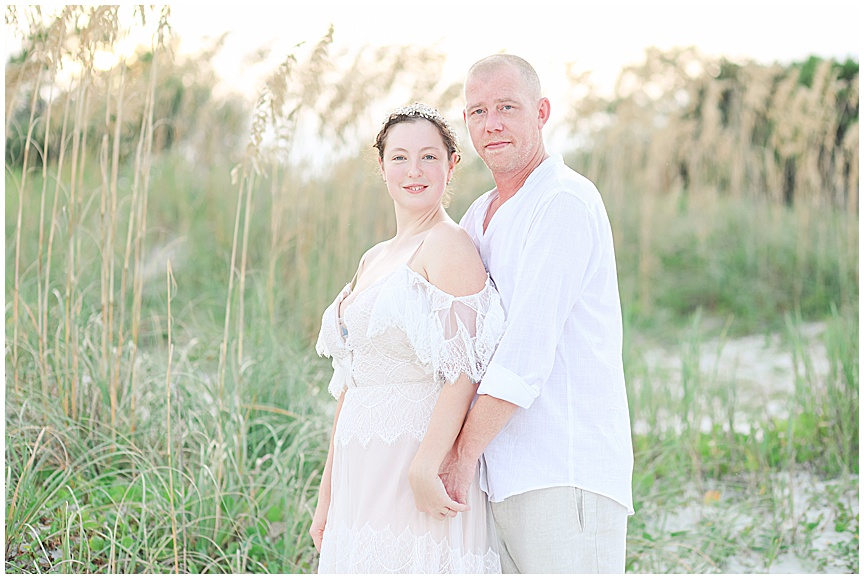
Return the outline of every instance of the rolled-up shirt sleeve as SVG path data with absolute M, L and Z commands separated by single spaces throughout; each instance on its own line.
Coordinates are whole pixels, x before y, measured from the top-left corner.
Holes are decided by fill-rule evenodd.
M 479 386 L 478 393 L 505 400 L 523 408 L 529 408 L 550 376 L 555 362 L 556 348 L 568 318 L 578 303 L 586 281 L 596 267 L 594 249 L 598 242 L 597 220 L 582 200 L 563 190 L 554 196 L 538 211 L 525 235 L 525 244 L 518 263 L 507 315 L 507 328 Z

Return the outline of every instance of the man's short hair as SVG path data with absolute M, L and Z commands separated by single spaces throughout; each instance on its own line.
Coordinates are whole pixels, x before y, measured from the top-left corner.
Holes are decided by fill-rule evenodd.
M 466 81 L 475 74 L 482 74 L 492 72 L 508 64 L 515 67 L 519 72 L 532 98 L 539 99 L 542 95 L 539 77 L 533 67 L 527 61 L 520 57 L 508 54 L 495 54 L 484 58 L 478 61 L 470 68 L 466 77 Z

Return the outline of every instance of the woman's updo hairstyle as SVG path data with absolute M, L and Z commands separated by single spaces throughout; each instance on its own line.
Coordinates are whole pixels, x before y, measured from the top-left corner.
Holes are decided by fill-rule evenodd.
M 452 127 L 442 115 L 434 108 L 422 103 L 415 102 L 413 104 L 401 107 L 392 112 L 385 121 L 377 135 L 373 146 L 378 150 L 379 159 L 383 159 L 384 150 L 387 136 L 391 127 L 399 123 L 409 121 L 415 121 L 422 118 L 434 124 L 441 135 L 448 153 L 448 158 L 456 153 L 456 164 L 461 160 L 457 137 Z

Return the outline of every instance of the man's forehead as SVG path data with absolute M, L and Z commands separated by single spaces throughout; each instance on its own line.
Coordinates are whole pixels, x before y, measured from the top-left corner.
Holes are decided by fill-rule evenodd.
M 483 103 L 520 102 L 525 99 L 526 95 L 525 87 L 519 83 L 491 82 L 482 82 L 483 79 L 478 79 L 478 83 L 470 82 L 466 84 L 465 93 L 465 100 L 468 105 Z
M 505 62 L 497 62 L 480 68 L 471 70 L 465 83 L 470 83 L 476 79 L 505 78 L 519 78 L 520 74 L 519 70 L 512 64 Z

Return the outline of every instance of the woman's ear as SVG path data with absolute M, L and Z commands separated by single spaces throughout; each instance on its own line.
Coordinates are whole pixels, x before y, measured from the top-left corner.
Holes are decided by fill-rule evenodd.
M 460 161 L 460 157 L 458 153 L 454 152 L 451 155 L 449 162 L 449 166 L 447 178 L 445 183 L 449 184 L 452 178 L 455 168 L 456 164 Z

